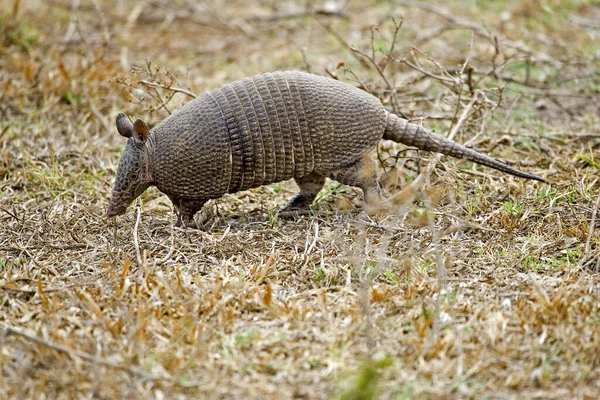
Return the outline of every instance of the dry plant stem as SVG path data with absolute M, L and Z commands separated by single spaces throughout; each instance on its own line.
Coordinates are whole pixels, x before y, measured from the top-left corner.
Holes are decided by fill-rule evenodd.
M 584 255 L 580 261 L 579 264 L 580 267 L 584 265 L 587 261 L 590 255 L 591 244 L 591 240 L 594 234 L 595 222 L 599 206 L 600 206 L 600 194 L 599 194 L 595 203 L 590 223 L 589 224 L 588 236 L 586 242 L 584 253 Z
M 405 58 L 402 59 L 397 61 L 405 64 L 411 68 L 424 74 L 425 75 L 435 79 L 443 82 L 455 84 L 457 82 L 453 79 L 437 75 L 430 72 L 412 63 Z
M 175 248 L 174 245 L 174 224 L 170 224 L 170 244 L 168 253 L 162 258 L 156 261 L 156 264 L 159 265 L 163 264 L 168 261 L 171 257 L 173 253 Z M 222 236 L 224 237 L 227 232 Z
M 420 50 L 419 48 L 413 47 L 411 51 L 416 53 L 426 58 L 430 62 L 434 64 L 438 69 L 442 71 L 445 76 L 452 81 L 454 85 L 453 89 L 456 90 L 456 86 L 461 82 L 462 77 L 456 78 L 452 76 L 450 71 L 440 62 L 428 54 Z M 468 57 L 466 61 L 468 63 Z M 417 61 L 419 60 L 415 58 Z M 463 66 L 465 65 L 463 62 Z
M 203 7 L 197 2 L 189 1 L 189 10 L 178 12 L 170 12 L 168 18 L 174 20 L 184 20 L 198 25 L 226 31 L 231 31 L 231 24 L 218 17 L 210 7 Z M 152 0 L 147 3 L 148 5 L 152 5 L 158 8 L 165 8 L 165 4 L 161 1 L 156 1 Z M 151 17 L 144 20 L 144 23 L 151 22 L 159 22 L 159 21 Z M 241 32 L 245 33 L 244 31 L 240 29 Z M 140 16 L 137 14 L 136 18 Z
M 44 288 L 43 293 L 61 292 L 67 290 L 71 288 L 91 286 L 95 286 L 99 284 L 96 282 L 90 282 L 86 283 L 83 283 L 67 285 L 63 287 L 59 288 Z M 0 290 L 4 290 L 9 291 L 21 293 L 34 294 L 39 293 L 39 289 L 27 289 L 15 288 L 4 286 L 0 286 Z
M 89 106 L 92 112 L 98 119 L 106 132 L 111 132 L 113 128 L 112 127 L 108 122 L 105 116 L 104 117 L 93 103 Z
M 177 93 L 181 93 L 193 99 L 197 97 L 198 96 L 194 93 L 188 90 L 182 88 L 174 87 L 169 85 L 153 82 L 146 80 L 140 80 L 139 83 L 145 86 L 155 88 L 160 88 L 168 90 Z
M 299 52 L 300 50 L 303 59 L 306 70 L 306 72 L 311 73 L 312 73 L 313 69 L 312 66 L 309 61 L 306 52 L 307 48 L 305 47 L 299 47 Z
M 435 302 L 435 316 L 432 334 L 430 337 L 430 346 L 433 346 L 441 331 L 441 323 L 440 319 L 442 298 L 449 290 L 448 286 L 447 271 L 442 255 L 440 237 L 440 233 L 435 224 L 434 218 L 433 205 L 429 196 L 425 196 L 424 203 L 427 214 L 427 223 L 432 236 L 432 245 L 434 249 L 437 269 L 436 273 L 438 280 L 438 295 Z M 448 296 L 448 302 L 452 320 L 452 326 L 456 337 L 457 359 L 455 382 L 460 383 L 464 372 L 464 352 L 461 333 L 457 325 L 457 319 L 454 305 Z M 432 169 L 426 172 L 426 181 L 429 186 L 429 179 Z
M 45 340 L 35 335 L 30 334 L 20 329 L 0 321 L 0 325 L 4 330 L 7 336 L 11 335 L 15 335 L 27 340 L 57 351 L 67 354 L 72 358 L 77 357 L 93 363 L 124 371 L 132 375 L 135 375 L 149 381 L 167 381 L 176 384 L 188 387 L 198 386 L 198 384 L 187 384 L 183 385 L 169 376 L 163 375 L 151 375 L 144 372 L 138 368 L 131 366 L 120 365 L 103 358 L 97 357 L 87 353 L 71 349 L 65 346 Z
M 289 19 L 298 19 L 302 18 L 311 17 L 316 18 L 316 16 L 331 17 L 336 17 L 344 19 L 349 19 L 348 15 L 341 10 L 336 10 L 316 9 L 314 10 L 308 10 L 296 11 L 272 14 L 267 16 L 258 16 L 249 18 L 247 21 L 252 22 L 271 22 Z
M 376 60 L 375 61 L 374 55 L 370 56 L 358 49 L 354 47 L 349 47 L 352 51 L 367 59 L 371 63 L 382 79 L 387 87 L 390 93 L 390 98 L 392 103 L 392 107 L 395 114 L 399 115 L 399 111 L 397 103 L 395 94 L 396 90 L 391 84 Z
M 359 87 L 363 89 L 368 91 L 368 86 L 351 68 L 343 67 L 343 71 L 351 75 L 359 85 Z M 338 79 L 337 77 L 334 79 Z
M 469 116 L 471 110 L 477 101 L 482 92 L 477 91 L 469 103 L 463 110 L 458 120 L 455 125 L 453 125 L 448 135 L 448 138 L 454 139 L 456 135 L 462 126 Z M 439 155 L 437 158 L 439 159 Z
M 329 23 L 325 23 L 317 19 L 318 24 L 330 34 L 343 48 L 348 50 L 359 63 L 365 68 L 369 68 L 369 64 L 365 60 L 364 58 L 360 56 L 352 50 L 352 46 L 335 30 L 331 27 Z
M 368 60 L 370 64 L 374 67 L 378 74 L 384 82 L 389 92 L 393 110 L 395 114 L 400 115 L 405 118 L 405 116 L 400 111 L 397 103 L 396 88 L 392 86 L 388 78 L 384 72 L 385 65 L 381 66 L 382 62 L 388 60 L 377 61 L 376 56 L 375 36 L 374 38 L 375 27 L 371 27 L 371 56 L 365 53 L 359 49 L 353 46 L 349 47 L 351 51 Z M 393 19 L 395 28 L 393 34 L 392 41 L 389 52 L 384 56 L 390 58 L 394 49 L 401 26 L 403 21 L 397 22 Z
M 432 236 L 432 243 L 436 257 L 437 272 L 439 291 L 437 299 L 435 303 L 435 316 L 433 334 L 430 339 L 432 344 L 434 339 L 440 334 L 440 317 L 441 295 L 448 290 L 447 283 L 447 273 L 442 256 L 440 245 L 439 231 L 437 230 L 433 216 L 433 206 L 429 197 L 425 195 L 425 207 L 427 211 L 427 218 L 428 226 Z M 458 120 L 449 133 L 448 138 L 453 139 L 468 117 L 470 112 L 478 98 L 478 93 L 471 100 L 469 104 L 464 108 Z M 454 322 L 453 326 L 457 339 L 457 348 L 458 352 L 457 381 L 462 376 L 463 372 L 464 357 L 460 332 Z M 433 158 L 424 174 L 420 175 L 425 177 L 425 183 L 429 185 L 429 178 L 431 174 L 440 160 L 440 155 L 436 154 Z M 455 322 L 454 308 L 450 306 L 453 316 Z M 463 67 L 467 65 L 468 58 Z M 462 83 L 460 87 L 462 94 Z
M 76 14 L 82 0 L 73 0 L 71 3 L 71 13 L 69 19 L 69 24 L 66 32 L 63 39 L 63 43 L 67 43 L 71 41 L 74 34 L 77 28 L 78 20 Z
M 319 223 L 315 221 L 314 228 L 314 235 L 313 239 L 310 243 L 310 246 L 309 243 L 309 235 L 307 235 L 305 245 L 305 249 L 302 258 L 303 260 L 301 266 L 302 267 L 306 266 L 309 260 L 309 256 L 310 254 L 313 250 L 317 242 L 319 235 Z
M 139 202 L 136 206 L 136 220 L 133 231 L 133 235 L 134 245 L 136 253 L 136 257 L 138 265 L 138 269 L 139 267 L 141 272 L 142 268 L 142 259 L 140 249 L 139 247 L 138 230 L 141 217 L 141 208 L 139 204 Z
M 560 67 L 563 63 L 544 53 L 534 51 L 526 45 L 522 43 L 512 41 L 504 38 L 500 38 L 498 34 L 489 32 L 488 30 L 481 26 L 472 22 L 464 20 L 454 16 L 448 12 L 431 4 L 425 3 L 419 3 L 403 0 L 394 0 L 396 4 L 413 8 L 419 8 L 433 13 L 445 19 L 449 22 L 459 27 L 472 30 L 475 33 L 486 38 L 496 45 L 500 42 L 504 45 L 515 49 L 528 55 L 533 56 L 537 59 L 548 63 L 555 67 Z
M 393 53 L 397 44 L 400 30 L 402 27 L 404 20 L 402 17 L 399 22 L 394 18 L 392 18 L 393 23 L 395 28 L 394 31 L 392 35 L 392 39 L 389 51 L 387 52 L 387 56 L 390 57 Z M 385 65 L 384 68 L 382 69 L 385 69 Z
M 92 0 L 95 9 L 100 21 L 102 28 L 103 32 L 104 40 L 107 44 L 111 37 L 111 36 L 106 18 L 105 14 L 97 0 Z
M 456 121 L 456 116 L 460 109 L 463 92 L 464 85 L 462 77 L 463 77 L 464 71 L 467 66 L 469 62 L 473 46 L 473 34 L 471 34 L 471 38 L 469 44 L 469 50 L 467 56 L 459 73 L 459 78 L 455 82 L 457 89 L 458 97 L 456 101 L 456 106 L 454 115 L 452 119 L 452 124 L 449 136 L 453 138 L 458 130 L 454 128 L 454 124 Z M 469 109 L 470 110 L 476 100 L 477 96 L 473 96 Z M 460 116 L 465 118 L 469 115 L 464 113 Z

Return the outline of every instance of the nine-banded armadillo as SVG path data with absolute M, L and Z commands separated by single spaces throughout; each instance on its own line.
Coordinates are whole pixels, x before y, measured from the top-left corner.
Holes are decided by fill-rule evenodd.
M 284 209 L 290 211 L 307 209 L 321 189 L 326 177 L 364 189 L 365 200 L 380 194 L 373 168 L 368 168 L 369 157 L 364 157 L 384 138 L 421 149 L 470 160 L 521 177 L 545 182 L 542 178 L 518 171 L 494 159 L 474 151 L 386 111 L 378 99 L 370 94 L 348 84 L 328 78 L 300 72 L 275 72 L 244 79 L 204 94 L 189 102 L 151 130 L 140 119 L 132 124 L 127 116 L 120 114 L 116 122 L 118 132 L 129 139 L 119 164 L 114 188 L 107 216 L 122 215 L 130 203 L 153 184 L 169 197 L 178 211 L 177 225 L 187 226 L 206 201 L 231 193 L 293 178 L 301 189 Z

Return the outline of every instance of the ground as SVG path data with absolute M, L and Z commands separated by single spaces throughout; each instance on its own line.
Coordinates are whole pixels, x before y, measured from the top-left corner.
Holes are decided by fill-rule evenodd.
M 0 399 L 133 398 L 403 398 L 595 399 L 600 397 L 600 232 L 598 226 L 600 108 L 600 5 L 585 0 L 489 1 L 250 1 L 36 1 L 0 0 Z M 387 109 L 547 180 L 549 184 L 525 180 L 470 163 L 382 142 L 375 156 L 381 161 L 378 174 L 393 206 L 379 211 L 363 207 L 360 190 L 328 181 L 309 215 L 290 220 L 278 218 L 278 211 L 297 190 L 292 182 L 270 185 L 209 202 L 195 220 L 201 229 L 172 228 L 175 218 L 168 198 L 151 188 L 122 216 L 110 221 L 104 218 L 124 141 L 113 122 L 120 111 L 154 125 L 194 96 L 236 79 L 271 70 L 301 69 L 343 80 L 378 95 Z

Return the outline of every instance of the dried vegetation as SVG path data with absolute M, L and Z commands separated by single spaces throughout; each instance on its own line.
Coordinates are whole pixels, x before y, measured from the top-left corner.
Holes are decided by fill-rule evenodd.
M 0 0 L 0 398 L 444 398 L 599 398 L 600 387 L 600 247 L 596 198 L 599 194 L 600 6 L 581 0 L 415 2 L 408 1 L 320 2 L 252 1 L 17 1 Z M 377 155 L 382 162 L 381 182 L 395 197 L 397 208 L 370 218 L 361 207 L 359 190 L 329 182 L 309 216 L 292 221 L 279 220 L 276 213 L 294 191 L 293 183 L 267 186 L 211 202 L 197 219 L 203 230 L 174 230 L 170 202 L 156 190 L 149 190 L 125 216 L 109 223 L 104 216 L 123 140 L 112 123 L 120 110 L 155 124 L 196 94 L 238 78 L 275 69 L 302 69 L 352 82 L 379 96 L 390 109 L 551 181 L 551 186 L 523 180 L 466 163 L 383 142 Z

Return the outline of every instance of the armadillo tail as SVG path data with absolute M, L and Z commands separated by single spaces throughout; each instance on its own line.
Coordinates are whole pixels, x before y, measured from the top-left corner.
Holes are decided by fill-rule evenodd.
M 519 171 L 499 161 L 470 149 L 445 137 L 425 129 L 418 124 L 417 125 L 388 112 L 386 129 L 382 138 L 390 140 L 423 150 L 441 153 L 458 158 L 465 158 L 470 161 L 496 169 L 519 177 L 535 180 L 547 183 L 545 180 L 537 176 Z

